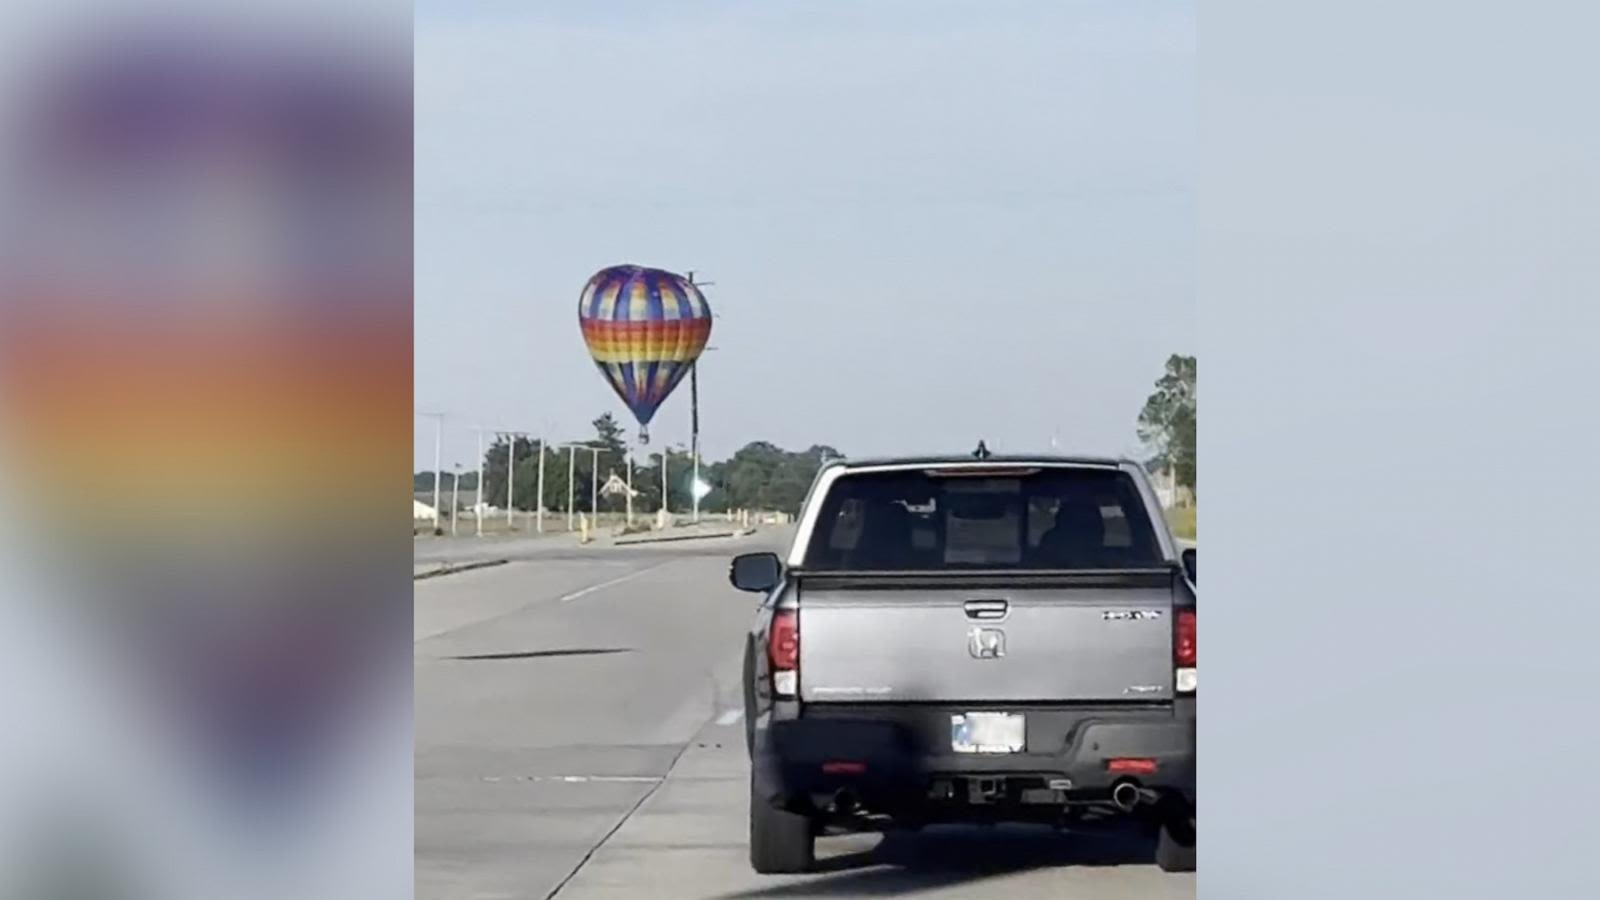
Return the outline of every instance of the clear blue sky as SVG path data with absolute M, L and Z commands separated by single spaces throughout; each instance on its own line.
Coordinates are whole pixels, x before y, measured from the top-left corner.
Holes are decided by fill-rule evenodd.
M 1056 433 L 1069 449 L 1132 452 L 1137 413 L 1170 352 L 1194 352 L 1195 21 L 1192 2 L 880 2 L 843 4 L 695 2 L 532 3 L 419 0 L 416 30 L 416 407 L 448 412 L 444 463 L 474 464 L 472 424 L 549 430 L 553 438 L 585 437 L 599 412 L 627 413 L 589 361 L 576 324 L 577 294 L 592 271 L 624 261 L 698 273 L 718 317 L 702 370 L 702 434 L 706 455 L 717 459 L 757 438 L 796 448 L 827 442 L 851 454 L 969 448 L 982 435 L 995 450 L 1044 448 Z M 653 444 L 687 442 L 689 413 L 686 382 L 652 423 Z M 433 425 L 417 420 L 417 467 L 432 466 Z

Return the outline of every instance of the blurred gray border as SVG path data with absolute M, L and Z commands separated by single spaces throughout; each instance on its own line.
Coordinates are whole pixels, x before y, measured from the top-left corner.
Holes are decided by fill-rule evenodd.
M 1199 440 L 1206 471 L 1205 693 L 1200 778 L 1205 794 L 1198 893 L 1201 900 L 1600 898 L 1596 771 L 1600 750 L 1600 583 L 1594 561 L 1600 534 L 1600 379 L 1594 374 L 1600 330 L 1600 118 L 1595 115 L 1597 7 L 1589 3 L 1283 3 L 1208 0 L 1200 5 L 1199 329 L 1208 405 Z

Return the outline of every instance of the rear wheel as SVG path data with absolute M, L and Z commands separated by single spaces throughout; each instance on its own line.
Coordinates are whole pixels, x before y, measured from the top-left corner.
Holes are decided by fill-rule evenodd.
M 754 760 L 754 728 L 755 710 L 753 645 L 747 645 L 745 655 L 743 681 L 743 727 L 748 756 Z
M 815 833 L 813 823 L 809 817 L 773 807 L 751 790 L 749 820 L 749 854 L 752 867 L 759 874 L 798 873 L 808 871 L 814 863 Z
M 1162 821 L 1157 839 L 1156 862 L 1164 872 L 1194 872 L 1196 868 L 1196 834 L 1195 819 L 1191 810 L 1177 815 L 1171 816 Z

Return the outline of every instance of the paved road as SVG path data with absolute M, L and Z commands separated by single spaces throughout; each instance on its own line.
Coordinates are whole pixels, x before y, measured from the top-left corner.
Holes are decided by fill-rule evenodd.
M 1194 877 L 1163 874 L 1150 863 L 1152 847 L 1138 837 L 1069 837 L 1027 829 L 950 829 L 905 836 L 836 836 L 819 841 L 820 872 L 798 877 L 760 877 L 749 871 L 745 854 L 747 776 L 738 706 L 739 642 L 754 610 L 751 600 L 726 586 L 726 562 L 731 552 L 776 544 L 782 533 L 735 540 L 625 548 L 523 547 L 510 564 L 416 582 L 416 885 L 418 898 L 694 898 L 907 897 L 1194 898 Z

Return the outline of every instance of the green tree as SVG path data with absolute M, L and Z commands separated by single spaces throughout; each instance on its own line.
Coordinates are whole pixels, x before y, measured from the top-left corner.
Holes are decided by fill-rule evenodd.
M 706 500 L 711 508 L 749 508 L 796 512 L 824 459 L 842 456 L 839 452 L 825 445 L 815 445 L 802 452 L 786 451 L 768 442 L 759 441 L 748 444 L 735 453 L 731 459 L 714 464 L 707 469 L 709 480 L 716 490 Z
M 435 475 L 433 471 L 414 472 L 414 492 L 419 493 L 432 492 Z M 477 474 L 474 470 L 461 473 L 459 490 L 463 492 L 476 489 Z M 440 480 L 441 492 L 451 491 L 456 480 L 453 472 L 446 471 Z
M 1160 467 L 1174 469 L 1178 484 L 1195 491 L 1197 478 L 1196 437 L 1197 414 L 1196 357 L 1173 354 L 1167 361 L 1164 375 L 1155 383 L 1155 391 L 1147 399 L 1138 419 L 1139 438 L 1156 451 L 1153 461 Z
M 667 454 L 667 470 L 670 508 L 675 514 L 684 512 L 692 507 L 691 485 L 693 470 L 692 456 L 683 447 L 670 447 L 665 450 Z M 639 494 L 634 501 L 634 510 L 653 513 L 660 507 L 662 474 L 661 467 L 662 453 L 652 453 L 635 469 L 633 485 Z
M 531 496 L 535 486 L 526 480 L 527 465 L 531 456 L 535 468 L 537 464 L 536 443 L 528 438 L 516 437 L 514 445 L 504 436 L 497 436 L 496 441 L 485 451 L 484 470 L 484 503 L 503 508 L 506 503 L 507 479 L 507 451 L 513 452 L 517 463 L 514 488 L 518 508 L 528 508 L 525 504 Z
M 610 412 L 606 412 L 591 423 L 596 432 L 596 436 L 591 443 L 603 447 L 616 459 L 620 459 L 625 449 L 625 432 L 623 427 L 618 423 Z
M 726 461 L 702 460 L 701 475 L 713 489 L 702 501 L 703 510 L 746 508 L 796 512 L 823 461 L 843 455 L 828 445 L 814 445 L 803 451 L 793 453 L 763 440 L 745 445 Z M 586 444 L 601 449 L 597 479 L 603 483 L 612 473 L 623 474 L 626 453 L 625 430 L 609 412 L 592 421 L 595 434 Z M 520 437 L 515 439 L 515 504 L 518 510 L 534 510 L 538 504 L 539 440 Z M 552 439 L 545 450 L 543 507 L 548 511 L 566 512 L 568 500 L 569 453 Z M 678 513 L 692 508 L 692 459 L 682 447 L 666 447 L 670 508 Z M 506 503 L 507 457 L 514 445 L 502 435 L 487 449 L 484 461 L 484 501 L 499 507 Z M 633 478 L 635 511 L 648 514 L 660 508 L 661 454 L 659 450 L 640 459 Z M 591 511 L 595 466 L 592 452 L 579 449 L 573 462 L 573 505 L 576 511 Z M 418 472 L 413 480 L 419 491 L 432 484 L 432 474 Z M 600 499 L 601 510 L 622 509 L 622 498 Z M 474 473 L 463 473 L 462 490 L 477 486 Z

